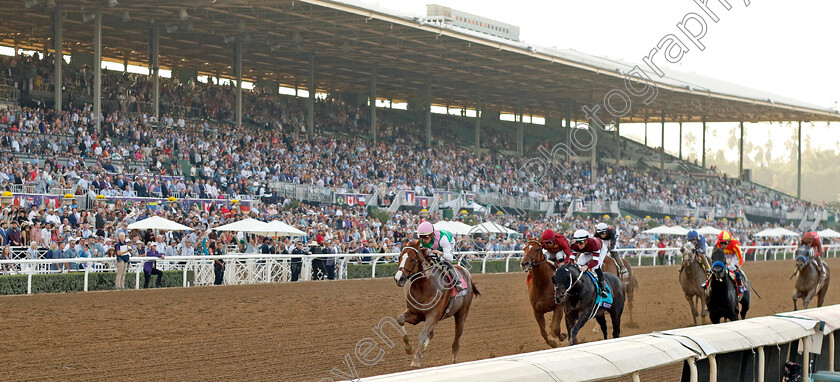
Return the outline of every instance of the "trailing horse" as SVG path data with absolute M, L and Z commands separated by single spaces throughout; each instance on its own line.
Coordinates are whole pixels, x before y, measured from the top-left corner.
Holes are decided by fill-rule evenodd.
M 741 295 L 740 302 L 738 296 L 737 287 L 726 265 L 723 250 L 720 248 L 715 248 L 712 257 L 713 263 L 710 276 L 711 278 L 708 287 L 708 294 L 706 298 L 706 303 L 711 321 L 715 324 L 720 323 L 722 319 L 727 319 L 731 321 L 736 321 L 739 317 L 739 312 L 741 320 L 745 318 L 750 305 L 749 281 L 743 280 L 745 286 L 747 286 L 747 290 Z
M 559 267 L 552 278 L 555 289 L 554 299 L 556 303 L 564 305 L 566 327 L 569 334 L 569 346 L 574 345 L 579 331 L 590 318 L 595 317 L 601 329 L 604 339 L 607 339 L 607 328 L 604 312 L 610 312 L 613 330 L 613 338 L 618 338 L 620 334 L 621 317 L 626 299 L 621 282 L 614 274 L 604 273 L 604 279 L 612 293 L 613 301 L 609 307 L 601 306 L 596 282 L 592 278 L 593 276 L 581 273 L 577 266 L 568 264 Z
M 796 252 L 796 273 L 798 273 L 798 277 L 795 284 L 795 291 L 792 297 L 794 304 L 794 310 L 798 310 L 797 303 L 797 299 L 802 299 L 804 309 L 807 309 L 812 297 L 817 296 L 818 300 L 817 303 L 818 307 L 822 307 L 827 293 L 830 280 L 830 273 L 828 265 L 819 258 L 815 259 L 821 264 L 825 274 L 824 282 L 820 283 L 821 276 L 816 264 L 812 260 L 810 250 L 804 245 L 798 248 Z
M 480 295 L 467 270 L 459 265 L 454 266 L 461 280 L 449 280 L 446 271 L 429 259 L 428 249 L 421 246 L 417 239 L 404 245 L 399 257 L 399 268 L 394 277 L 397 286 L 404 287 L 407 309 L 396 318 L 398 322 L 403 328 L 406 322 L 415 325 L 421 322 L 425 323 L 419 334 L 416 352 L 411 345 L 406 331 L 403 337 L 406 353 L 414 356 L 411 367 L 419 367 L 423 352 L 434 336 L 434 329 L 439 321 L 451 317 L 455 317 L 455 337 L 452 345 L 453 363 L 456 363 L 460 347 L 459 343 L 473 298 Z M 461 282 L 464 289 L 462 293 L 455 295 L 455 282 Z
M 542 250 L 540 243 L 537 239 L 531 239 L 525 244 L 523 258 L 519 266 L 528 274 L 527 279 L 528 292 L 534 315 L 539 327 L 541 335 L 549 346 L 553 348 L 560 346 L 557 341 L 551 338 L 545 328 L 545 313 L 554 312 L 550 325 L 552 333 L 562 342 L 567 336 L 561 333 L 561 320 L 563 316 L 563 305 L 555 302 L 553 285 L 551 279 L 557 267 L 553 262 L 547 259 Z
M 706 274 L 703 261 L 699 256 L 705 257 L 704 253 L 697 256 L 694 244 L 687 240 L 681 248 L 681 253 L 683 257 L 679 272 L 679 281 L 690 307 L 694 325 L 698 324 L 697 318 L 701 315 L 701 323 L 708 314 L 705 302 L 705 292 L 701 285 L 706 279 Z
M 608 255 L 603 261 L 601 268 L 606 273 L 611 273 L 615 275 L 620 279 L 625 290 L 627 312 L 629 316 L 629 321 L 631 325 L 635 325 L 633 317 L 633 304 L 635 292 L 640 286 L 632 268 L 628 260 L 622 257 L 624 267 L 628 271 L 625 277 L 621 277 L 613 257 Z

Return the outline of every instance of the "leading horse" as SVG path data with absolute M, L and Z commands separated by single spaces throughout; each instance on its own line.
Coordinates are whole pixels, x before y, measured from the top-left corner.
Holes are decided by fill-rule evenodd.
M 721 248 L 715 248 L 712 257 L 713 264 L 711 271 L 711 278 L 708 287 L 708 294 L 706 300 L 709 316 L 713 324 L 717 324 L 723 319 L 734 321 L 738 320 L 740 314 L 741 319 L 745 318 L 750 305 L 750 299 L 749 282 L 744 279 L 744 283 L 747 288 L 739 300 L 737 292 L 737 287 L 727 267 L 724 253 Z
M 404 288 L 407 309 L 397 317 L 397 322 L 404 328 L 405 322 L 415 325 L 421 322 L 425 324 L 419 333 L 417 350 L 413 350 L 406 331 L 403 337 L 406 353 L 414 356 L 411 367 L 419 367 L 423 352 L 434 337 L 434 329 L 439 321 L 451 317 L 455 318 L 455 337 L 452 345 L 453 363 L 457 362 L 460 338 L 463 332 L 465 321 L 468 314 L 474 297 L 480 295 L 467 270 L 459 265 L 454 266 L 465 284 L 464 293 L 453 297 L 454 283 L 462 280 L 449 280 L 446 272 L 442 266 L 430 260 L 428 249 L 421 246 L 418 240 L 413 240 L 403 247 L 399 256 L 399 268 L 394 278 L 397 285 Z
M 559 267 L 552 278 L 555 289 L 555 302 L 564 305 L 565 321 L 568 333 L 570 346 L 575 344 L 577 334 L 589 319 L 595 317 L 601 329 L 604 339 L 607 339 L 607 331 L 606 320 L 604 316 L 605 311 L 610 313 L 613 330 L 613 338 L 618 338 L 620 334 L 621 317 L 625 302 L 624 289 L 619 278 L 610 273 L 604 273 L 605 280 L 613 294 L 613 304 L 608 308 L 595 305 L 598 298 L 597 284 L 589 277 L 581 273 L 577 265 L 567 264 Z
M 697 316 L 701 316 L 701 323 L 708 314 L 705 302 L 705 292 L 701 285 L 706 279 L 707 274 L 704 268 L 704 262 L 699 256 L 706 256 L 703 254 L 697 254 L 693 243 L 687 240 L 681 248 L 681 253 L 683 257 L 679 272 L 679 280 L 686 299 L 690 306 L 692 317 L 694 321 L 694 326 L 698 324 Z
M 794 304 L 794 310 L 798 310 L 797 303 L 797 299 L 802 299 L 804 309 L 807 309 L 811 300 L 815 295 L 818 299 L 818 307 L 822 307 L 827 293 L 830 280 L 830 272 L 827 264 L 817 257 L 817 260 L 822 266 L 826 274 L 824 282 L 820 286 L 820 273 L 814 261 L 811 261 L 811 251 L 804 245 L 797 248 L 796 255 L 796 272 L 798 275 L 795 286 L 795 291 L 792 297 Z
M 551 338 L 545 328 L 545 313 L 554 312 L 550 325 L 552 333 L 562 342 L 567 336 L 561 333 L 561 320 L 563 316 L 563 305 L 555 303 L 554 296 L 554 289 L 551 279 L 557 267 L 553 262 L 546 258 L 539 241 L 531 238 L 526 244 L 520 266 L 528 274 L 527 279 L 529 299 L 542 336 L 550 347 L 555 348 L 559 346 L 558 342 Z
M 635 292 L 640 286 L 632 268 L 629 262 L 626 258 L 622 258 L 622 260 L 624 267 L 627 271 L 626 275 L 622 277 L 616 266 L 615 260 L 613 256 L 608 256 L 603 260 L 602 269 L 605 273 L 611 273 L 619 277 L 625 290 L 626 302 L 626 311 L 629 316 L 629 326 L 637 326 L 633 318 L 633 304 Z

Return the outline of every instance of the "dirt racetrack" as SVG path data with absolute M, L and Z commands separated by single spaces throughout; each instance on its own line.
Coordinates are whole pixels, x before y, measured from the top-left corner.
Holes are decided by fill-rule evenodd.
M 375 337 L 371 330 L 385 316 L 395 317 L 405 309 L 402 291 L 389 279 L 278 284 L 99 292 L 0 297 L 0 320 L 3 330 L 0 352 L 5 380 L 49 379 L 54 380 L 250 380 L 315 381 L 332 376 L 329 369 L 349 370 L 344 361 L 345 354 L 353 354 L 355 344 L 366 337 Z M 546 349 L 531 312 L 523 273 L 474 275 L 482 296 L 474 302 L 461 343 L 461 362 Z M 641 289 L 636 296 L 635 316 L 638 327 L 622 324 L 622 336 L 686 326 L 692 321 L 677 280 L 677 267 L 637 268 Z M 745 270 L 764 299 L 754 299 L 750 317 L 792 310 L 791 298 L 794 282 L 787 279 L 793 270 L 793 261 L 746 263 Z M 424 367 L 448 364 L 454 323 L 451 319 L 441 322 L 423 360 Z M 377 365 L 367 366 L 355 361 L 356 372 L 363 377 L 409 369 L 410 358 L 399 345 L 388 350 Z M 680 367 L 671 367 L 643 374 L 643 380 L 671 381 L 679 378 Z M 581 331 L 584 341 L 600 340 L 600 333 L 593 333 L 594 320 Z M 836 279 L 828 293 L 827 305 L 840 303 Z M 419 327 L 407 328 L 415 346 Z M 840 269 L 839 259 L 828 259 L 831 268 Z

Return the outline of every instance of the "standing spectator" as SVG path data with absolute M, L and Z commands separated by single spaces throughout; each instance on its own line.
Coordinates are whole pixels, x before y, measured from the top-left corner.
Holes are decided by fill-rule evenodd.
M 295 257 L 291 259 L 291 273 L 292 281 L 298 281 L 301 272 L 302 264 L 302 257 Z M 308 252 L 304 250 L 302 246 L 302 242 L 298 240 L 295 244 L 295 248 L 292 250 L 291 254 L 300 255 L 306 255 Z
M 313 257 L 312 262 L 312 280 L 322 280 L 327 278 L 327 271 L 325 262 L 326 260 L 325 258 Z M 308 243 L 309 247 L 309 254 L 316 255 L 325 253 L 322 248 L 316 240 L 312 240 Z
M 665 256 L 667 251 L 661 250 L 657 252 L 658 262 L 659 260 L 659 265 L 666 265 Z M 661 249 L 667 248 L 666 247 L 665 240 L 661 239 L 659 239 L 657 247 Z
M 120 233 L 118 237 L 118 241 L 114 246 L 116 258 L 116 268 L 115 289 L 125 289 L 125 278 L 129 260 L 130 260 L 130 241 L 127 240 L 124 233 Z
M 336 257 L 329 257 L 325 262 L 325 266 L 327 273 L 327 277 L 330 281 L 335 279 Z M 325 252 L 331 254 L 340 254 L 340 241 L 336 237 L 333 241 L 332 246 Z
M 225 263 L 223 259 L 214 259 L 214 285 L 222 285 L 224 275 Z M 217 246 L 216 240 L 210 240 L 208 248 L 208 255 L 213 256 L 222 255 L 221 246 Z
M 144 289 L 148 289 L 147 288 L 152 275 L 157 275 L 157 280 L 155 286 L 159 288 L 162 286 L 162 271 L 156 268 L 156 261 L 146 261 L 143 266 L 144 270 Z M 158 251 L 155 242 L 148 242 L 147 245 L 147 250 L 144 256 L 149 257 L 157 257 L 164 259 L 164 254 Z

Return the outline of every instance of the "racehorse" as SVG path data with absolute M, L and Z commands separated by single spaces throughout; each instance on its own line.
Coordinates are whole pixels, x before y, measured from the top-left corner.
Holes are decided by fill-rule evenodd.
M 738 321 L 739 313 L 739 301 L 737 293 L 737 287 L 726 265 L 725 256 L 722 248 L 715 248 L 712 257 L 713 262 L 710 282 L 708 286 L 708 294 L 706 298 L 706 303 L 711 321 L 715 324 L 720 323 L 721 319 L 727 319 L 731 321 Z M 740 318 L 744 319 L 749 309 L 750 301 L 750 292 L 748 287 L 740 299 Z M 745 286 L 749 286 L 748 280 L 743 280 Z
M 820 275 L 816 265 L 811 259 L 810 249 L 803 245 L 798 248 L 796 252 L 796 272 L 798 275 L 795 286 L 795 291 L 792 297 L 794 304 L 794 310 L 797 310 L 797 299 L 803 299 L 803 308 L 807 309 L 812 297 L 817 296 L 818 300 L 817 303 L 819 308 L 823 305 L 830 281 L 830 273 L 828 265 L 820 259 L 818 259 L 826 273 L 824 282 L 820 286 Z
M 681 248 L 681 252 L 683 257 L 679 272 L 679 280 L 686 299 L 690 306 L 692 317 L 694 321 L 694 326 L 698 324 L 697 319 L 701 315 L 701 323 L 708 314 L 705 302 L 705 292 L 701 285 L 706 279 L 706 274 L 703 261 L 697 256 L 694 245 L 691 241 L 686 241 Z M 698 313 L 698 308 L 703 311 Z M 705 256 L 703 253 L 698 256 Z
M 608 308 L 596 305 L 598 294 L 596 283 L 589 276 L 582 274 L 577 265 L 573 264 L 568 264 L 559 267 L 555 272 L 552 278 L 555 290 L 554 298 L 556 303 L 564 305 L 565 321 L 568 333 L 570 346 L 575 344 L 577 334 L 589 319 L 595 317 L 601 329 L 604 339 L 607 339 L 607 328 L 604 314 L 605 310 L 610 314 L 613 330 L 613 338 L 619 338 L 621 317 L 626 299 L 621 282 L 614 274 L 604 273 L 605 280 L 613 294 L 613 304 Z
M 565 339 L 566 335 L 561 333 L 561 320 L 563 316 L 563 305 L 555 303 L 553 286 L 551 279 L 557 267 L 553 262 L 547 259 L 542 250 L 539 240 L 531 239 L 525 244 L 523 258 L 520 264 L 521 268 L 527 273 L 528 292 L 534 315 L 539 327 L 541 335 L 550 347 L 555 348 L 559 346 L 558 342 L 549 336 L 545 328 L 545 313 L 554 312 L 550 325 L 553 334 L 561 341 Z
M 398 323 L 402 326 L 405 333 L 403 337 L 406 353 L 414 356 L 411 367 L 419 367 L 423 352 L 434 337 L 434 329 L 439 321 L 451 317 L 455 317 L 455 337 L 452 345 L 453 363 L 456 363 L 459 350 L 459 343 L 473 298 L 480 295 L 467 270 L 459 265 L 454 266 L 463 280 L 450 280 L 442 266 L 430 260 L 427 248 L 421 247 L 419 240 L 413 240 L 403 247 L 399 256 L 399 268 L 394 277 L 397 286 L 404 287 L 407 309 L 397 317 Z M 415 325 L 421 322 L 425 323 L 419 334 L 416 352 L 412 347 L 404 327 L 405 323 Z M 464 282 L 464 293 L 452 298 L 455 288 L 454 282 Z
M 602 271 L 614 274 L 621 280 L 625 290 L 626 302 L 627 308 L 626 310 L 629 315 L 629 322 L 634 326 L 633 311 L 633 305 L 635 290 L 639 288 L 639 283 L 635 276 L 632 268 L 629 262 L 626 258 L 622 258 L 623 264 L 628 273 L 625 277 L 621 277 L 616 265 L 614 258 L 612 256 L 608 256 L 603 260 Z

